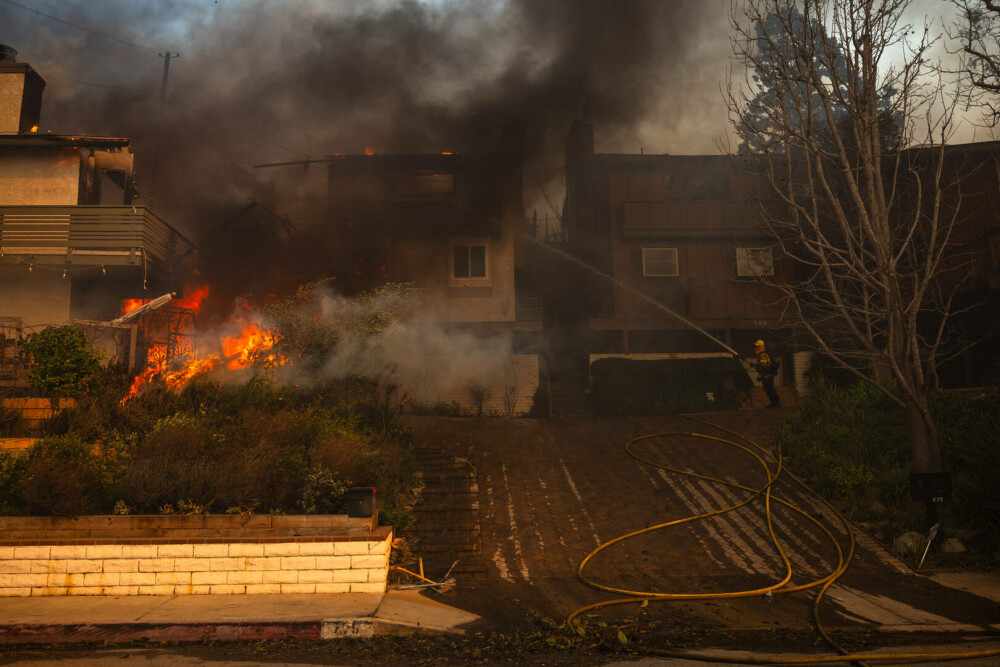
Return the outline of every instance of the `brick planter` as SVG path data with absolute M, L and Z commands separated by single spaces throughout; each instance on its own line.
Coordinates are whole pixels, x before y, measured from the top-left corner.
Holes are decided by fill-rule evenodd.
M 361 519 L 338 515 L 282 516 L 170 515 L 162 516 L 89 516 L 70 519 L 43 517 L 0 517 L 0 596 L 248 594 L 381 592 L 385 590 L 392 533 L 391 527 L 377 527 L 377 518 Z

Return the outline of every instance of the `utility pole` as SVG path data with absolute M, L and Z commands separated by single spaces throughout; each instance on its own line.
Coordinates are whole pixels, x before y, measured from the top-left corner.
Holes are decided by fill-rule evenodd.
M 169 67 L 171 58 L 181 57 L 179 53 L 173 53 L 169 52 L 159 53 L 158 56 L 164 59 L 164 66 L 161 89 L 161 109 L 165 108 L 168 81 Z

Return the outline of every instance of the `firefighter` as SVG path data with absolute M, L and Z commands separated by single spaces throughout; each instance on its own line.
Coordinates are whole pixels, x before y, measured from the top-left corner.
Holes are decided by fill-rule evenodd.
M 757 340 L 754 345 L 755 346 L 756 362 L 755 367 L 758 373 L 758 378 L 765 390 L 770 402 L 769 408 L 781 407 L 780 398 L 774 386 L 774 379 L 778 369 L 778 362 L 772 359 L 768 353 L 765 344 L 763 340 Z

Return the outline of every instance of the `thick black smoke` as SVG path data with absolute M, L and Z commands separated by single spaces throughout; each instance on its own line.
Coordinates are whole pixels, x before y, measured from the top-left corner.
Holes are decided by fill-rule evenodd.
M 19 49 L 18 60 L 31 63 L 48 81 L 42 119 L 42 131 L 130 136 L 137 156 L 139 188 L 172 223 L 194 236 L 243 205 L 259 185 L 282 170 L 254 170 L 253 164 L 321 158 L 332 153 L 360 153 L 368 146 L 379 153 L 456 152 L 494 149 L 502 125 L 515 118 L 524 126 L 528 151 L 526 197 L 532 198 L 531 186 L 548 188 L 556 208 L 562 199 L 558 187 L 566 132 L 573 118 L 587 116 L 597 128 L 599 150 L 623 152 L 713 152 L 714 141 L 725 134 L 726 113 L 717 87 L 727 65 L 727 0 L 587 0 L 299 1 L 254 0 L 117 2 L 20 0 L 22 4 L 134 44 L 125 45 L 0 2 L 0 41 Z M 156 52 L 181 52 L 171 63 L 168 96 L 162 105 L 159 92 L 163 61 Z M 322 168 L 307 173 L 322 180 Z

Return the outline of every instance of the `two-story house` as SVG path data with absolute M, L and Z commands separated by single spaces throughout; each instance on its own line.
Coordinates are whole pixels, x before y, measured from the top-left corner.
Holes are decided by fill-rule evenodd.
M 478 336 L 510 338 L 514 378 L 485 378 L 488 410 L 511 412 L 502 405 L 503 395 L 513 390 L 518 394 L 516 414 L 528 411 L 539 383 L 539 358 L 537 352 L 542 328 L 540 296 L 524 293 L 524 251 L 521 158 L 514 152 L 499 152 L 490 154 L 334 155 L 329 158 L 329 238 L 334 239 L 333 255 L 337 291 L 353 295 L 388 282 L 412 284 L 421 290 L 421 317 L 429 327 Z M 470 408 L 468 387 L 435 399 Z
M 54 134 L 39 128 L 44 79 L 28 64 L 16 62 L 14 49 L 0 46 L 0 339 L 14 341 L 26 333 L 78 319 L 106 321 L 118 316 L 124 298 L 142 298 L 170 291 L 173 258 L 187 247 L 184 237 L 145 206 L 135 204 L 133 161 L 128 138 Z
M 611 355 L 643 360 L 731 355 L 733 350 L 752 358 L 755 339 L 763 338 L 783 352 L 792 352 L 777 330 L 786 307 L 779 290 L 766 284 L 773 278 L 787 279 L 790 269 L 759 222 L 758 209 L 763 186 L 737 156 L 693 156 L 617 154 L 595 154 L 592 125 L 578 121 L 572 126 L 566 149 L 567 188 L 564 221 L 568 238 L 567 252 L 596 271 L 578 269 L 573 280 L 581 300 L 577 325 L 587 335 L 589 363 Z M 785 363 L 783 377 L 789 381 L 795 374 Z

